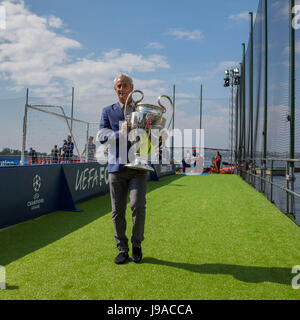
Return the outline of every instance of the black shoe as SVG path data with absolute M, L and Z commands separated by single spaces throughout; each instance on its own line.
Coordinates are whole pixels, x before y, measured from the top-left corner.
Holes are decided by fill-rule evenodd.
M 127 252 L 120 252 L 116 258 L 115 259 L 115 263 L 118 264 L 123 264 L 128 260 L 129 256 Z
M 141 247 L 133 247 L 132 257 L 132 261 L 136 263 L 140 262 L 142 258 L 142 252 Z

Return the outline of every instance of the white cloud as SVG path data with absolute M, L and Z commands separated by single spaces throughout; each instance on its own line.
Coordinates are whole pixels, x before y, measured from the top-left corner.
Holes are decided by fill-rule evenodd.
M 47 18 L 42 18 L 35 15 L 25 8 L 23 2 L 14 3 L 6 1 L 4 3 L 6 8 L 7 18 L 7 28 L 4 32 L 0 32 L 0 72 L 5 72 L 9 77 L 11 81 L 18 85 L 34 85 L 43 86 L 51 84 L 51 70 L 55 67 L 66 63 L 71 60 L 67 53 L 69 50 L 81 48 L 81 44 L 76 41 L 57 34 L 48 29 Z
M 245 12 L 241 12 L 236 14 L 231 15 L 228 17 L 230 20 L 241 21 L 248 21 L 249 19 L 249 12 L 247 11 L 243 11 Z
M 170 35 L 175 37 L 177 39 L 183 40 L 198 41 L 202 40 L 204 38 L 203 33 L 199 30 L 198 30 L 187 31 L 179 29 L 174 28 L 176 29 L 169 29 L 166 35 Z
M 184 93 L 176 93 L 176 98 L 185 99 L 196 99 L 196 96 L 194 94 Z
M 105 53 L 104 55 L 105 59 L 111 59 L 115 58 L 120 54 L 121 50 L 122 49 L 114 49 L 110 51 Z
M 164 49 L 164 45 L 160 44 L 162 43 L 154 42 L 150 42 L 152 43 L 148 43 L 146 47 L 147 48 L 159 50 Z
M 203 81 L 203 77 L 199 76 L 195 76 L 193 77 L 187 78 L 188 81 L 195 82 L 199 82 Z
M 240 64 L 239 63 L 241 62 L 229 60 L 227 61 L 222 61 L 218 63 L 215 70 L 219 71 L 223 71 L 227 69 L 229 69 L 233 67 L 239 67 Z
M 222 82 L 222 80 L 225 76 L 224 71 L 233 67 L 240 67 L 240 62 L 236 61 L 235 61 L 225 60 L 227 61 L 222 61 L 215 63 L 211 64 L 209 68 L 203 72 L 204 74 L 203 78 L 211 80 L 212 79 L 220 79 Z
M 55 28 L 61 28 L 63 24 L 61 19 L 52 15 L 50 15 L 48 19 L 49 26 Z
M 111 100 L 114 93 L 112 89 L 112 82 L 115 76 L 122 72 L 130 73 L 141 72 L 149 73 L 159 69 L 169 69 L 170 67 L 165 57 L 160 55 L 151 55 L 147 56 L 129 52 L 123 52 L 118 48 L 105 53 L 101 56 L 89 55 L 83 58 L 74 60 L 71 53 L 82 48 L 82 44 L 77 41 L 58 33 L 58 30 L 65 33 L 63 20 L 53 15 L 46 17 L 41 17 L 31 12 L 25 5 L 23 1 L 4 1 L 7 17 L 7 28 L 5 32 L 0 30 L 0 72 L 8 79 L 9 89 L 21 89 L 28 86 L 31 92 L 42 97 L 62 96 L 69 92 L 71 87 L 75 87 L 77 96 L 85 96 L 102 94 L 107 97 L 104 102 Z M 140 85 L 144 85 L 146 90 L 153 93 L 163 86 L 163 82 L 157 80 L 137 81 Z M 82 109 L 95 110 L 95 105 L 83 104 Z
M 250 16 L 248 11 L 243 11 L 245 12 L 242 12 L 235 14 L 229 16 L 228 19 L 237 22 L 246 22 L 250 21 Z M 264 20 L 264 16 L 262 15 L 257 15 L 257 13 L 255 12 L 253 12 L 253 20 L 254 24 L 260 22 Z
M 5 30 L 6 28 L 6 12 L 5 7 L 0 4 L 0 29 Z

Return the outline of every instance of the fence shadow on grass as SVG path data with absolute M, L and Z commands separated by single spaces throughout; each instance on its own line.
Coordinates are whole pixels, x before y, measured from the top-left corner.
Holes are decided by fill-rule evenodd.
M 145 257 L 141 262 L 144 263 L 173 267 L 192 272 L 202 274 L 220 274 L 231 275 L 236 279 L 243 282 L 252 283 L 256 283 L 269 282 L 287 285 L 291 285 L 291 282 L 294 275 L 291 272 L 291 268 L 284 268 L 274 267 L 270 268 L 266 267 L 233 265 L 225 264 L 194 264 L 175 262 L 167 261 L 149 257 Z
M 79 209 L 83 209 L 83 212 L 71 212 L 59 211 L 49 214 L 44 215 L 37 219 L 29 220 L 25 222 L 0 231 L 0 265 L 4 266 L 26 255 L 52 243 L 96 220 L 111 212 L 110 196 L 108 194 L 103 196 L 97 197 L 81 203 L 77 205 Z M 157 182 L 149 182 L 147 188 L 147 193 L 172 183 L 181 177 L 175 175 L 162 178 Z

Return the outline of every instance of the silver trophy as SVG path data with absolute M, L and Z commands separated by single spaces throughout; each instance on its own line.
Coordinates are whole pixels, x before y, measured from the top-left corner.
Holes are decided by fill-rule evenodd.
M 172 113 L 174 112 L 174 108 L 173 103 L 170 97 L 163 95 L 158 97 L 158 105 L 146 104 L 139 103 L 144 99 L 144 95 L 142 91 L 138 90 L 133 90 L 128 96 L 125 105 L 125 116 L 127 113 L 127 108 L 128 102 L 134 93 L 138 93 L 142 95 L 141 99 L 135 101 L 135 111 L 131 113 L 130 119 L 126 119 L 131 125 L 131 129 L 143 129 L 147 133 L 148 143 L 151 132 L 151 129 L 156 129 L 161 130 L 165 128 L 166 122 L 166 118 L 162 115 L 166 113 L 166 108 L 161 103 L 161 98 L 166 98 L 170 102 L 172 109 Z M 147 171 L 155 171 L 149 163 L 148 159 L 143 159 L 140 154 L 139 149 L 135 154 L 135 160 L 125 166 L 132 169 Z M 169 128 L 172 120 L 173 113 L 170 121 L 167 128 Z

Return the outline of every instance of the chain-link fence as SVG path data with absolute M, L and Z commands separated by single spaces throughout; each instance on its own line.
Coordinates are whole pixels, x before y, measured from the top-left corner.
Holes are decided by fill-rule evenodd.
M 240 87 L 237 91 L 238 111 L 240 115 L 237 135 L 238 139 L 236 146 L 238 172 L 257 189 L 265 193 L 268 198 L 300 225 L 300 183 L 299 179 L 300 161 L 300 128 L 299 124 L 300 114 L 300 92 L 298 83 L 300 74 L 300 31 L 295 30 L 292 23 L 294 18 L 293 9 L 296 1 L 290 0 L 260 0 L 254 23 L 250 23 L 250 35 L 247 49 L 243 61 Z
M 53 163 L 53 156 L 52 151 L 56 145 L 59 152 L 59 162 L 64 161 L 62 149 L 67 136 L 71 134 L 74 145 L 74 161 L 86 161 L 86 153 L 82 154 L 89 136 L 93 136 L 97 151 L 96 157 L 105 160 L 104 149 L 95 141 L 103 108 L 117 101 L 114 91 L 111 95 L 103 94 L 88 96 L 78 93 L 75 88 L 74 100 L 71 95 L 58 97 L 47 92 L 40 97 L 36 96 L 34 91 L 29 90 L 28 99 L 26 93 L 22 98 L 0 99 L 0 108 L 6 111 L 1 119 L 0 152 L 0 164 L 5 165 L 15 165 L 20 163 L 22 148 L 24 152 L 24 164 L 30 164 L 31 160 L 28 154 L 31 147 L 35 150 L 37 157 L 35 164 Z M 174 129 L 180 131 L 182 139 L 174 139 L 174 161 L 181 164 L 183 157 L 182 148 L 192 153 L 195 147 L 200 154 L 200 139 L 196 138 L 196 132 L 200 127 L 200 96 L 192 94 L 181 94 L 179 89 L 175 93 L 175 114 Z M 205 152 L 204 167 L 210 167 L 212 158 L 221 145 L 223 150 L 228 148 L 228 136 L 230 132 L 229 127 L 228 98 L 216 98 L 210 99 L 205 97 L 202 101 L 203 109 L 202 119 L 203 137 L 203 147 L 216 147 L 212 154 Z M 167 99 L 162 99 L 161 103 L 166 107 L 167 111 L 164 115 L 167 125 L 171 130 L 172 110 L 171 105 Z M 157 105 L 158 95 L 144 93 L 145 97 L 142 103 L 148 103 Z M 168 140 L 165 150 L 172 158 L 172 141 Z M 223 158 L 225 162 L 231 162 L 230 158 L 225 153 Z M 161 92 L 167 95 L 173 100 L 173 92 Z M 73 121 L 72 118 L 72 104 L 73 106 Z

